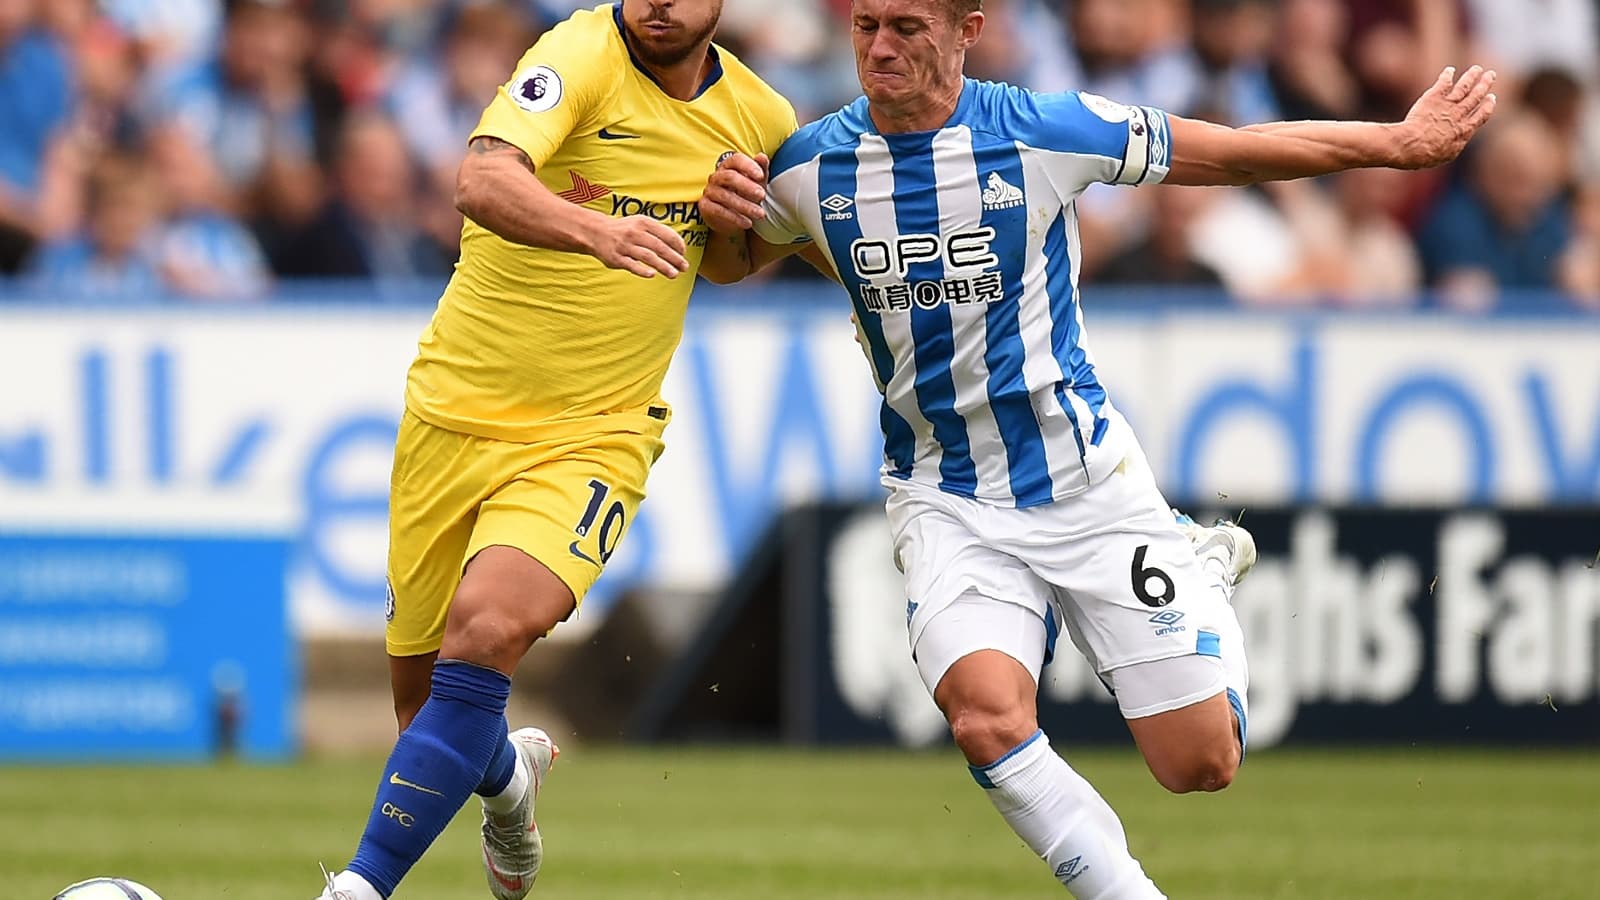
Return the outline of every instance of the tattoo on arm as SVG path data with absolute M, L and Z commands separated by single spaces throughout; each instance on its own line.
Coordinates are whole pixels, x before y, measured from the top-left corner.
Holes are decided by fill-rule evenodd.
M 751 264 L 747 241 L 743 233 L 728 236 L 728 240 L 734 248 L 742 269 L 748 272 Z
M 481 135 L 469 141 L 469 152 L 475 155 L 514 155 L 519 163 L 530 172 L 534 171 L 535 167 L 527 155 L 513 144 L 495 137 L 485 135 Z

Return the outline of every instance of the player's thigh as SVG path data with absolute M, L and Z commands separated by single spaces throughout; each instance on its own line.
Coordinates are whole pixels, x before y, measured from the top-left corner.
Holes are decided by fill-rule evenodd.
M 511 675 L 532 644 L 570 615 L 576 606 L 572 591 L 549 567 L 523 550 L 513 546 L 494 544 L 473 552 L 451 603 L 440 653 L 443 658 L 467 661 Z
M 536 568 L 520 568 L 533 581 L 544 584 L 534 616 L 548 618 L 547 631 L 578 607 L 621 544 L 644 497 L 648 473 L 663 446 L 658 435 L 629 433 L 598 435 L 564 442 L 551 448 L 540 461 L 500 485 L 479 507 L 478 516 L 465 552 L 473 560 L 489 547 L 512 548 L 538 564 Z M 555 616 L 551 617 L 545 598 L 553 598 Z M 523 594 L 522 588 L 513 586 L 509 594 Z
M 1173 684 L 1200 686 L 1193 693 L 1206 695 L 1176 707 L 1127 719 L 1128 728 L 1156 780 L 1171 791 L 1219 790 L 1229 784 L 1243 757 L 1243 716 L 1235 695 L 1223 685 L 1220 671 L 1206 672 L 1216 660 L 1201 656 L 1186 656 L 1137 664 L 1112 672 L 1110 680 L 1120 703 L 1125 695 L 1138 695 L 1145 703 L 1170 696 Z
M 387 570 L 386 647 L 391 657 L 401 658 L 430 655 L 439 649 L 449 606 L 461 576 L 480 505 L 488 494 L 489 487 L 514 474 L 521 463 L 496 450 L 499 443 L 431 426 L 407 411 L 400 424 L 391 479 Z M 392 678 L 398 705 L 403 689 L 409 698 L 416 692 L 409 678 L 404 685 Z
M 1071 501 L 1069 534 L 1029 560 L 1056 588 L 1070 630 L 1112 692 L 1153 773 L 1161 783 L 1175 790 L 1213 789 L 1225 784 L 1239 760 L 1240 741 L 1234 728 L 1236 704 L 1242 724 L 1242 697 L 1229 690 L 1222 650 L 1242 654 L 1237 623 L 1225 589 L 1203 571 L 1187 536 L 1181 531 L 1140 454 L 1136 453 L 1125 467 Z
M 1060 531 L 1055 540 L 1039 539 L 1051 532 L 1050 512 L 1033 518 L 1027 562 L 1046 581 L 1054 585 L 1071 633 L 1100 675 L 1114 682 L 1113 672 L 1128 666 L 1177 657 L 1218 654 L 1221 637 L 1235 623 L 1226 593 L 1202 569 L 1189 540 L 1180 529 L 1140 457 L 1079 496 L 1059 504 Z M 1169 695 L 1139 702 L 1117 696 L 1126 718 L 1143 717 L 1192 703 L 1197 686 L 1180 679 L 1169 684 Z
M 973 765 L 988 765 L 1031 736 L 1038 728 L 1036 703 L 1038 679 L 1049 635 L 1041 617 L 1025 607 L 969 593 L 941 610 L 925 626 L 918 644 L 917 666 L 947 722 L 957 745 Z
M 912 656 L 922 680 L 949 719 L 970 708 L 993 711 L 1016 706 L 1019 694 L 1026 694 L 1030 710 L 1041 667 L 1052 650 L 1059 620 L 1049 588 L 1017 558 L 991 547 L 963 514 L 961 498 L 950 498 L 922 486 L 892 484 L 887 508 L 897 561 L 906 575 L 908 634 Z M 984 651 L 995 651 L 1015 661 L 1027 679 L 1021 686 L 978 678 L 966 679 L 956 663 Z

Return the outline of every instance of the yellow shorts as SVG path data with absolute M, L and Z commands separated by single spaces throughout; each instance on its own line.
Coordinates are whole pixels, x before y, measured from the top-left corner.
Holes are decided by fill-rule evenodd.
M 485 547 L 502 545 L 520 549 L 550 569 L 567 584 L 579 604 L 617 548 L 642 499 L 648 471 L 663 449 L 661 432 L 666 423 L 643 415 L 605 417 L 627 423 L 629 430 L 558 434 L 535 443 L 510 442 L 446 430 L 425 422 L 407 410 L 399 427 L 390 492 L 386 646 L 392 656 L 410 656 L 436 651 L 442 644 L 449 607 L 467 561 Z

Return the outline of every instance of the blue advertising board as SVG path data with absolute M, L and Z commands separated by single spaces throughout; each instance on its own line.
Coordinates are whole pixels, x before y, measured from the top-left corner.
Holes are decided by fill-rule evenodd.
M 284 595 L 289 542 L 281 538 L 222 534 L 135 534 L 115 535 L 0 532 L 0 760 L 189 760 L 236 753 L 252 758 L 280 758 L 293 750 L 297 666 Z

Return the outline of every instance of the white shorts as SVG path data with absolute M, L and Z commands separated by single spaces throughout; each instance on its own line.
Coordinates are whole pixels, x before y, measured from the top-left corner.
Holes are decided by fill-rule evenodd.
M 1116 697 L 1125 718 L 1137 718 L 1191 705 L 1226 690 L 1222 648 L 1242 654 L 1242 639 L 1226 586 L 1205 572 L 1157 486 L 1142 452 L 1134 443 L 1122 466 L 1078 495 L 1043 506 L 1023 509 L 995 506 L 889 476 L 883 480 L 890 493 L 886 506 L 898 562 L 907 577 L 909 639 L 914 659 L 930 693 L 955 661 L 977 650 L 996 649 L 1017 659 L 1038 682 L 1041 667 L 1050 660 L 1059 631 L 1064 629 Z

